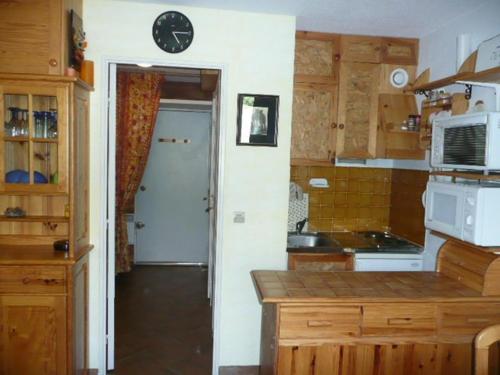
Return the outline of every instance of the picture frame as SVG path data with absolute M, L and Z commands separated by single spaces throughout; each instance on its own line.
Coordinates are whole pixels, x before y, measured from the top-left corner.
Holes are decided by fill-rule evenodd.
M 260 146 L 277 147 L 279 107 L 279 96 L 273 95 L 245 94 L 238 94 L 237 134 L 236 144 L 243 146 Z

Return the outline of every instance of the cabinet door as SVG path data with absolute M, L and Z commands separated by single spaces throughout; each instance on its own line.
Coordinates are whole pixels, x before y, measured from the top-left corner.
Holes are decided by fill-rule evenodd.
M 380 63 L 381 59 L 381 38 L 376 37 L 353 35 L 341 35 L 341 42 L 340 57 L 342 62 L 359 62 Z
M 65 63 L 62 59 L 63 40 L 66 36 L 62 31 L 63 19 L 62 0 L 24 0 L 22 1 L 6 1 L 0 2 L 0 52 L 0 64 L 2 72 L 11 73 L 52 74 L 62 74 Z
M 65 296 L 56 297 L 48 296 L 2 296 L 0 300 L 0 332 L 2 336 L 0 340 L 0 373 L 7 375 L 15 374 L 24 375 L 59 375 L 66 374 L 66 327 Z
M 418 39 L 396 38 L 382 38 L 382 60 L 384 63 L 391 64 L 418 65 L 418 52 L 419 44 Z
M 46 85 L 42 83 L 35 85 L 31 82 L 26 81 L 15 84 L 0 85 L 0 154 L 3 160 L 0 164 L 0 190 L 15 193 L 15 192 L 60 193 L 68 191 L 67 127 L 68 117 L 68 91 L 66 86 Z
M 292 141 L 291 152 L 292 164 L 299 164 L 320 165 L 322 164 L 331 165 L 331 160 L 334 156 L 335 136 L 336 124 L 334 120 L 335 118 L 337 101 L 337 90 L 336 86 L 304 84 L 295 84 L 294 95 L 292 129 Z
M 73 341 L 73 373 L 78 374 L 88 367 L 88 255 L 85 255 L 74 265 L 73 270 Z
M 376 158 L 377 136 L 378 93 L 380 76 L 380 64 L 362 63 L 341 63 L 340 72 L 338 112 L 338 120 L 337 143 L 336 151 L 338 157 L 351 158 Z
M 312 32 L 300 31 L 296 33 L 295 60 L 295 82 L 306 82 L 330 84 L 336 83 L 338 79 L 339 43 L 339 36 L 335 34 L 316 33 Z

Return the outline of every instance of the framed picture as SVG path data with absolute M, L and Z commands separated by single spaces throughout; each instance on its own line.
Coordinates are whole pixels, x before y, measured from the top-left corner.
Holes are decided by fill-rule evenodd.
M 277 147 L 279 96 L 268 95 L 238 94 L 237 140 L 236 141 L 237 145 L 245 145 L 266 146 Z

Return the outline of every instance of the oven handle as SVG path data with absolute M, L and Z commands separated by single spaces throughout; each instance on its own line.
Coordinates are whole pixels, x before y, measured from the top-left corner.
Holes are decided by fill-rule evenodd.
M 424 208 L 425 210 L 426 206 L 426 190 L 424 190 L 421 197 L 421 201 L 422 205 Z

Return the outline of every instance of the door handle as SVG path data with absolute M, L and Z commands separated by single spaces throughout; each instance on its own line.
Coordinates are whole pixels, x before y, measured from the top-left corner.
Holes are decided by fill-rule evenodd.
M 139 189 L 142 191 L 145 191 L 146 189 L 147 188 L 143 185 L 141 185 Z
M 206 212 L 208 212 L 214 208 L 212 207 L 210 207 L 210 206 L 206 208 L 205 211 Z
M 135 223 L 135 228 L 137 229 L 141 229 L 145 227 L 145 224 L 143 222 L 139 221 Z

